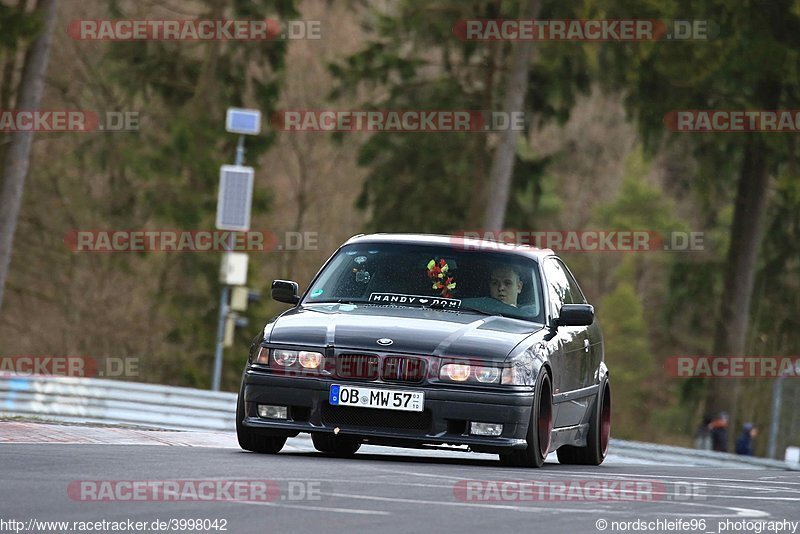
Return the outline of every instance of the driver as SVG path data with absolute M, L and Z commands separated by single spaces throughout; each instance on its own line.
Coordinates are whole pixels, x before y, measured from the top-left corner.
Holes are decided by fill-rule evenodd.
M 523 283 L 518 272 L 513 268 L 509 266 L 499 266 L 492 270 L 489 282 L 491 297 L 511 306 L 518 307 L 517 300 L 523 288 Z

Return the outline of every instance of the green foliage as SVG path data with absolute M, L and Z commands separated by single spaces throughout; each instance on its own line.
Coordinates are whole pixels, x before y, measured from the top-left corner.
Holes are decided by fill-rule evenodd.
M 753 354 L 770 354 L 791 356 L 796 354 L 796 349 L 800 344 L 800 318 L 797 313 L 800 308 L 800 181 L 795 173 L 787 173 L 779 176 L 776 184 L 774 206 L 765 234 L 761 264 L 754 293 L 753 316 L 754 321 L 750 345 Z
M 612 380 L 614 391 L 614 398 L 618 400 L 614 412 L 615 437 L 630 438 L 640 433 L 647 422 L 641 419 L 641 414 L 646 412 L 645 407 L 652 404 L 648 383 L 652 378 L 655 370 L 654 361 L 648 345 L 648 330 L 643 307 L 632 284 L 628 281 L 620 281 L 615 290 L 604 298 L 598 308 L 598 315 L 603 317 L 603 325 L 606 359 L 612 371 Z
M 38 34 L 41 27 L 41 21 L 35 16 L 25 12 L 21 9 L 17 7 L 12 7 L 5 4 L 0 4 L 0 39 L 0 51 L 7 50 L 12 51 L 16 50 L 21 38 L 31 39 Z
M 109 42 L 104 54 L 95 62 L 95 80 L 84 89 L 83 101 L 96 102 L 99 109 L 141 110 L 139 132 L 110 134 L 99 150 L 80 155 L 90 172 L 106 174 L 112 186 L 113 195 L 86 205 L 104 225 L 117 228 L 204 229 L 213 228 L 220 165 L 233 161 L 237 136 L 224 132 L 225 109 L 231 105 L 258 108 L 266 118 L 276 109 L 287 43 L 281 40 L 265 42 L 237 42 L 235 46 L 218 42 Z M 217 319 L 219 254 L 175 254 L 163 263 L 161 276 L 171 289 L 157 296 L 157 307 L 174 320 L 174 329 L 168 333 L 166 352 L 149 356 L 150 379 L 193 386 L 209 386 Z M 222 13 L 219 2 L 204 0 L 197 6 L 200 18 L 251 19 L 269 17 L 285 19 L 298 16 L 292 1 L 237 1 Z M 274 141 L 274 132 L 246 138 L 247 161 L 252 164 Z M 261 186 L 255 188 L 253 207 L 254 214 L 269 209 L 271 194 Z M 252 332 L 264 318 L 252 318 L 246 341 L 239 341 L 231 353 L 246 350 Z M 110 6 L 113 18 L 138 18 L 115 3 Z M 234 388 L 239 379 L 222 385 Z M 225 366 L 240 365 L 228 358 Z
M 797 108 L 800 87 L 798 72 L 800 16 L 797 2 L 790 0 L 771 2 L 751 1 L 731 4 L 720 0 L 648 2 L 644 4 L 628 0 L 588 2 L 602 17 L 711 20 L 720 30 L 710 41 L 680 41 L 602 45 L 600 55 L 602 77 L 610 86 L 627 91 L 626 108 L 636 120 L 645 146 L 651 153 L 663 148 L 663 141 L 680 144 L 698 163 L 698 172 L 688 182 L 698 204 L 707 206 L 707 228 L 712 239 L 724 246 L 699 260 L 684 258 L 673 263 L 664 315 L 674 337 L 666 342 L 695 352 L 710 353 L 716 320 L 721 299 L 733 299 L 737 294 L 724 294 L 721 290 L 726 269 L 724 251 L 729 248 L 743 245 L 717 238 L 722 233 L 729 233 L 731 203 L 737 181 L 751 179 L 742 163 L 746 145 L 752 147 L 766 162 L 766 170 L 773 175 L 790 175 L 796 181 L 797 172 L 785 170 L 787 162 L 796 160 L 796 144 L 792 136 L 770 133 L 733 134 L 727 133 L 703 134 L 669 133 L 663 119 L 670 111 L 691 109 L 768 110 Z M 781 275 L 786 272 L 795 274 L 796 253 L 787 244 L 792 231 L 785 223 L 787 210 L 779 222 L 772 218 L 773 232 L 766 235 L 767 266 L 759 276 L 752 310 L 770 308 L 770 324 L 760 323 L 759 332 L 777 352 L 798 346 L 783 343 L 789 339 L 776 333 L 774 324 L 791 324 L 797 308 L 786 295 L 796 294 L 795 284 Z M 683 396 L 688 401 L 695 401 L 704 385 L 698 381 L 686 381 Z M 754 224 L 751 213 L 740 213 L 743 224 Z M 735 279 L 742 282 L 747 276 L 739 272 Z M 716 387 L 713 395 L 721 395 Z
M 597 220 L 601 227 L 617 230 L 648 230 L 666 236 L 669 232 L 688 229 L 674 217 L 674 207 L 661 189 L 644 181 L 650 166 L 640 145 L 635 150 L 629 155 L 625 163 L 625 172 L 621 190 L 615 201 L 605 206 L 598 206 L 595 212 Z
M 401 109 L 498 111 L 502 97 L 503 80 L 508 68 L 510 45 L 501 42 L 483 43 L 459 41 L 453 33 L 452 27 L 458 20 L 472 18 L 515 18 L 519 16 L 520 2 L 477 1 L 473 2 L 404 0 L 393 4 L 391 13 L 372 13 L 366 25 L 375 33 L 362 50 L 331 66 L 330 70 L 339 83 L 330 96 L 334 98 L 361 94 L 359 90 L 368 89 L 381 96 L 369 100 L 365 107 L 372 109 Z M 359 163 L 369 168 L 369 175 L 356 205 L 370 213 L 369 229 L 386 231 L 414 230 L 432 232 L 450 232 L 477 226 L 482 219 L 492 151 L 492 139 L 484 132 L 464 133 L 378 133 L 371 136 L 361 148 Z M 537 43 L 536 63 L 531 70 L 530 87 L 526 105 L 544 119 L 565 119 L 574 102 L 575 92 L 588 90 L 590 61 L 581 48 L 568 48 L 550 43 Z M 527 225 L 540 202 L 543 186 L 540 182 L 547 162 L 528 155 L 516 158 L 511 202 L 507 218 L 509 225 Z M 566 12 L 559 2 L 545 2 L 542 11 L 553 14 Z

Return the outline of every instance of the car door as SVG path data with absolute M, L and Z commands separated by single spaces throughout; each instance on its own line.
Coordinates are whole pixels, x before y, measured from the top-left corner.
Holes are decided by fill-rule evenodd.
M 550 356 L 554 374 L 553 386 L 554 402 L 559 403 L 568 400 L 568 393 L 583 388 L 586 361 L 585 342 L 588 338 L 586 327 L 568 326 L 559 326 L 555 331 L 553 342 L 557 348 L 557 352 Z M 567 269 L 561 261 L 553 256 L 545 259 L 543 266 L 549 298 L 548 321 L 549 325 L 556 318 L 562 305 L 566 304 L 583 303 L 583 295 L 579 292 L 576 299 L 573 296 Z M 583 403 L 566 402 L 558 407 L 555 427 L 569 426 L 580 422 L 585 411 Z
M 584 332 L 581 334 L 583 353 L 581 358 L 577 359 L 579 374 L 579 388 L 584 388 L 595 384 L 595 373 L 603 357 L 603 353 L 602 336 L 598 322 L 596 321 L 591 325 L 583 328 Z M 560 260 L 556 260 L 562 265 L 570 287 L 570 294 L 573 304 L 586 304 L 588 303 L 576 280 L 570 271 Z

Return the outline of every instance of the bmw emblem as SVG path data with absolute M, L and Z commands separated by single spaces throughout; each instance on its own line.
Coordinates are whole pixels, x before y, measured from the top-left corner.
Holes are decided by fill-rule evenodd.
M 377 342 L 379 345 L 386 346 L 393 344 L 393 340 L 388 338 L 380 338 L 382 339 L 378 339 Z

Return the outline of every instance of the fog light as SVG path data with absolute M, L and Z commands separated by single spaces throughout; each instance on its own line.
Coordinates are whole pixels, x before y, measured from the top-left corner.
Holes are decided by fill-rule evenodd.
M 470 434 L 474 435 L 487 436 L 497 436 L 501 435 L 503 428 L 503 424 L 489 423 L 480 423 L 472 422 L 470 425 Z
M 259 417 L 263 418 L 276 419 L 282 419 L 286 420 L 288 411 L 286 406 L 258 405 L 258 411 Z

